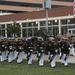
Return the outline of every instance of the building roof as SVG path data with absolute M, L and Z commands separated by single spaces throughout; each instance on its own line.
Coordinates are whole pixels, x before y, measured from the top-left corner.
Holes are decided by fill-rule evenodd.
M 11 12 L 15 13 L 22 12 L 35 11 L 38 9 L 41 10 L 42 8 L 43 0 L 0 0 L 0 11 L 5 12 Z M 73 5 L 73 1 L 75 0 L 51 0 L 50 4 L 51 2 L 51 7 L 54 8 L 68 6 L 72 6 Z
M 28 20 L 35 19 L 39 19 L 47 17 L 46 16 L 46 10 L 40 10 L 42 11 L 37 11 L 29 12 L 19 13 L 10 15 L 0 16 L 0 22 L 5 22 L 14 21 L 25 20 L 30 19 Z M 70 14 L 71 15 L 73 15 L 73 8 L 74 7 L 71 6 L 67 7 L 55 8 L 49 9 L 49 17 L 48 15 L 49 19 L 51 17 L 53 17 L 66 16 Z

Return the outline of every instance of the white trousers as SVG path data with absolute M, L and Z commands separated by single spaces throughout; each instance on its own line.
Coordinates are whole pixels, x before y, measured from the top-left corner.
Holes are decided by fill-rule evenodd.
M 6 51 L 2 51 L 1 54 L 1 61 L 7 60 L 6 59 Z
M 50 52 L 48 52 L 48 59 L 50 56 Z
M 63 66 L 68 66 L 67 58 L 66 60 L 64 60 L 66 56 L 66 54 L 63 54 L 62 58 L 61 59 L 61 63 L 65 65 Z
M 28 64 L 32 64 L 32 54 L 31 54 L 28 61 Z
M 15 51 L 11 51 L 8 56 L 8 62 L 13 62 L 11 61 L 15 60 Z
M 71 47 L 70 50 L 70 55 L 71 55 L 75 56 L 75 48 L 73 47 Z
M 19 52 L 18 56 L 16 57 L 18 57 L 17 62 L 17 63 L 21 63 L 23 60 L 24 55 L 24 51 L 20 51 L 22 52 Z
M 55 61 L 55 55 L 54 58 L 52 53 L 50 56 L 50 57 L 52 60 L 50 63 L 51 67 L 55 67 L 56 65 L 56 61 L 55 63 L 56 59 Z M 52 58 L 53 56 L 53 60 Z
M 7 60 L 8 52 L 8 50 L 6 50 L 5 53 L 5 60 Z
M 44 64 L 44 52 L 40 58 L 39 62 L 39 66 L 43 66 Z M 38 54 L 41 55 L 41 53 Z

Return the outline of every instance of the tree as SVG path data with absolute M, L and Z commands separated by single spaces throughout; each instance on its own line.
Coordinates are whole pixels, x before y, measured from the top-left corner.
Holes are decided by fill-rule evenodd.
M 20 36 L 20 32 L 21 34 L 20 30 L 21 32 L 20 25 L 15 22 L 14 23 L 10 25 L 7 29 L 8 33 L 9 34 L 14 37 L 19 36 Z

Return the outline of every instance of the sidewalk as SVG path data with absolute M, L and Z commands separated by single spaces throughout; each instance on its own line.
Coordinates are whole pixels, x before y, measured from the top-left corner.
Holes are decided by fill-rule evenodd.
M 75 56 L 69 56 L 68 61 L 70 63 L 75 63 Z M 36 54 L 33 54 L 32 58 L 34 59 L 32 60 L 37 60 Z M 56 61 L 59 62 L 60 62 L 59 55 L 56 55 Z M 48 61 L 48 55 L 44 55 L 44 59 Z M 26 55 L 24 57 L 26 60 Z

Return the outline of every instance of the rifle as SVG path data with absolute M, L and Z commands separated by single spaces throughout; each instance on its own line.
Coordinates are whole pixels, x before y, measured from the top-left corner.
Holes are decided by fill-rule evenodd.
M 32 53 L 32 51 L 31 49 L 29 53 L 28 51 L 27 57 L 27 61 L 28 61 Z
M 48 52 L 49 58 L 48 56 L 49 61 L 51 57 L 50 56 L 50 52 Z
M 44 52 L 44 50 L 41 50 L 41 52 L 39 56 L 39 52 L 37 56 L 38 58 L 38 62 L 40 60 Z
M 65 62 L 68 58 L 69 57 L 69 53 L 67 53 L 65 59 L 64 58 Z
M 63 55 L 63 53 L 61 53 L 60 59 L 62 59 Z
M 50 57 L 50 59 L 49 63 L 51 63 L 55 56 L 55 54 L 52 55 L 54 56 Z

